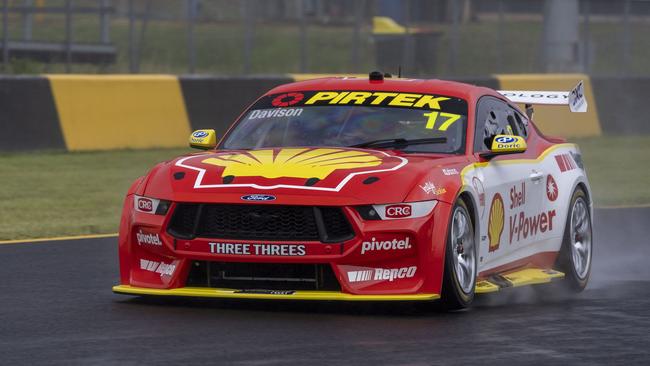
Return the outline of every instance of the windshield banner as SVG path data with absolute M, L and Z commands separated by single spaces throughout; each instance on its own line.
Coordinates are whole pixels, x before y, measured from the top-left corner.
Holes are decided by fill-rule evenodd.
M 408 108 L 430 110 L 438 110 L 463 115 L 467 114 L 467 103 L 463 99 L 437 95 L 410 93 L 375 91 L 303 91 L 269 95 L 261 98 L 252 109 L 280 108 L 284 107 L 333 106 L 366 106 Z

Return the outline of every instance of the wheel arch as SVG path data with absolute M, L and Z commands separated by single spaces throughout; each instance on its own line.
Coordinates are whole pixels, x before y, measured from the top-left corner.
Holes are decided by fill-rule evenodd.
M 481 236 L 479 211 L 477 207 L 476 201 L 472 191 L 466 189 L 459 192 L 457 199 L 462 199 L 465 203 L 470 213 L 470 215 L 474 229 L 474 233 L 477 252 L 476 254 L 480 257 Z
M 478 228 L 479 222 L 478 217 L 478 213 L 474 199 L 472 195 L 469 191 L 463 191 L 458 195 L 457 199 L 461 199 L 466 203 L 467 207 L 470 212 L 471 219 L 474 226 L 475 232 L 478 232 Z
M 593 197 L 589 183 L 587 180 L 586 176 L 582 175 L 576 179 L 572 185 L 571 194 L 567 203 L 567 208 L 571 203 L 571 199 L 576 189 L 580 188 L 584 193 L 586 197 L 589 208 L 590 217 L 593 225 L 593 213 L 594 207 L 592 197 Z M 568 214 L 568 208 L 567 211 Z

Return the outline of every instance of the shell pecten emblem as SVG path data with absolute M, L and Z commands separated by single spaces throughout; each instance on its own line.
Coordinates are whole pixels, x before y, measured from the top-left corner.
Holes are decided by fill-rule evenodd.
M 499 247 L 504 226 L 504 207 L 503 200 L 500 194 L 496 193 L 493 198 L 490 209 L 488 223 L 489 251 L 491 252 L 497 250 Z
M 310 179 L 314 178 L 321 180 L 330 175 L 336 169 L 351 169 L 378 166 L 383 162 L 378 156 L 362 151 L 320 148 L 316 149 L 296 148 L 280 149 L 277 153 L 273 149 L 251 151 L 247 153 L 227 154 L 203 160 L 203 163 L 225 167 L 222 176 L 245 177 L 257 176 L 267 178 L 278 178 L 282 177 Z
M 207 155 L 201 155 L 184 158 L 176 162 L 177 166 L 199 171 L 194 188 L 252 187 L 269 189 L 280 188 L 288 188 L 314 190 L 338 191 L 354 176 L 362 174 L 378 173 L 397 170 L 409 162 L 406 158 L 390 155 L 384 152 L 343 148 L 269 148 L 257 150 L 228 152 L 219 152 Z

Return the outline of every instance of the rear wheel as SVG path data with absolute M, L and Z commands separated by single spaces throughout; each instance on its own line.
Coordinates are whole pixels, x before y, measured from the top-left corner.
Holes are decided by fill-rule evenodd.
M 441 299 L 443 307 L 450 310 L 459 309 L 467 307 L 473 301 L 477 272 L 477 249 L 474 232 L 474 226 L 466 204 L 462 199 L 459 199 L 454 206 L 448 231 L 445 258 L 445 265 L 443 278 L 442 299 Z
M 574 192 L 570 204 L 562 247 L 559 254 L 557 266 L 559 270 L 564 272 L 566 277 L 564 282 L 567 288 L 576 292 L 582 291 L 586 286 L 591 272 L 592 250 L 592 226 L 588 201 L 585 193 L 581 188 L 577 188 Z

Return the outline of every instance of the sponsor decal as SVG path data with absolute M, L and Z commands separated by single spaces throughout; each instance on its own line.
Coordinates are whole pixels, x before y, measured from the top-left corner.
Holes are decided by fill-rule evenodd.
M 140 259 L 140 269 L 145 270 L 150 272 L 159 273 L 161 277 L 164 275 L 172 276 L 174 272 L 176 267 L 174 264 L 169 264 L 162 262 Z
M 153 212 L 154 206 L 154 202 L 152 199 L 141 197 L 136 197 L 136 208 L 138 211 L 145 212 L 150 213 L 148 212 Z
M 289 244 L 261 244 L 239 243 L 232 243 L 210 242 L 209 241 L 210 253 L 224 255 L 249 255 L 272 256 L 306 256 L 306 250 L 305 245 Z
M 385 216 L 388 218 L 401 218 L 410 217 L 412 213 L 411 206 L 407 204 L 397 204 L 393 205 L 385 206 Z
M 138 245 L 142 245 L 145 244 L 157 246 L 162 246 L 162 242 L 159 235 L 156 233 L 152 233 L 144 232 L 144 231 L 140 229 L 136 234 L 136 238 Z
M 456 170 L 458 169 L 453 168 L 447 169 L 448 168 L 443 168 L 442 171 L 444 175 L 449 176 L 453 175 L 457 175 L 460 173 Z
M 295 293 L 295 291 L 291 290 L 276 290 L 254 289 L 243 289 L 245 290 L 240 290 L 234 291 L 234 293 L 239 294 L 254 294 L 275 295 L 291 295 Z
M 208 132 L 204 131 L 197 131 L 192 134 L 192 137 L 200 139 L 208 136 Z
M 481 213 L 480 216 L 483 217 L 485 210 L 485 206 L 486 204 L 485 199 L 485 192 L 484 187 L 480 179 L 476 177 L 472 177 L 472 185 L 474 188 L 478 196 L 479 205 L 481 209 Z
M 438 115 L 445 118 L 459 118 L 467 113 L 467 102 L 460 98 L 437 95 L 414 93 L 390 92 L 380 91 L 331 90 L 327 91 L 304 91 L 270 95 L 265 96 L 256 102 L 253 109 L 264 109 L 274 107 L 307 106 L 360 106 L 406 108 L 420 109 L 424 111 L 435 112 L 435 116 L 430 116 L 428 123 L 434 123 Z
M 506 97 L 510 98 L 513 97 L 517 98 L 540 99 L 568 99 L 568 94 L 564 93 L 559 93 L 555 92 L 545 93 L 537 91 L 535 92 L 525 92 L 503 91 L 499 91 L 499 93 Z
M 500 245 L 501 237 L 503 231 L 505 218 L 504 211 L 504 205 L 503 200 L 500 194 L 496 193 L 493 198 L 490 209 L 488 223 L 489 250 L 490 252 L 494 251 L 498 249 Z
M 369 270 L 353 271 L 348 271 L 347 274 L 348 278 L 348 282 L 363 282 L 372 280 L 374 271 L 373 269 L 367 269 Z
M 575 163 L 571 154 L 567 153 L 566 154 L 562 154 L 556 155 L 554 156 L 558 166 L 561 172 L 564 172 L 572 170 L 577 168 L 577 164 Z
M 370 241 L 366 241 L 362 242 L 361 254 L 364 254 L 368 252 L 377 251 L 405 250 L 411 248 L 410 238 L 407 236 L 403 239 L 398 239 L 396 238 L 391 240 L 377 241 L 374 236 Z
M 300 116 L 304 110 L 301 108 L 289 108 L 285 109 L 279 108 L 278 109 L 258 110 L 254 110 L 248 115 L 247 119 L 266 119 L 270 118 L 293 117 Z
M 382 220 L 388 220 L 410 218 L 420 218 L 429 215 L 436 206 L 438 200 L 426 200 L 428 201 L 410 202 L 411 203 L 396 204 L 374 205 L 372 206 Z
M 379 281 L 387 281 L 391 282 L 397 279 L 413 278 L 417 270 L 417 266 L 409 266 L 411 267 L 406 267 L 390 269 L 375 268 L 356 271 L 347 271 L 348 282 L 356 282 Z
M 406 158 L 393 156 L 381 151 L 367 151 L 338 148 L 278 148 L 256 150 L 233 153 L 226 152 L 210 154 L 208 158 L 204 155 L 189 156 L 178 160 L 175 166 L 198 171 L 194 188 L 223 188 L 248 187 L 260 189 L 271 189 L 282 188 L 339 192 L 356 175 L 374 174 L 398 170 L 409 162 Z
M 553 177 L 549 174 L 547 177 L 546 184 L 546 194 L 549 201 L 553 202 L 557 199 L 559 192 L 558 187 Z
M 305 102 L 305 105 L 363 105 L 386 106 L 400 107 L 423 108 L 437 110 L 442 109 L 440 103 L 450 100 L 451 98 L 447 97 L 409 93 L 385 92 L 353 91 L 322 91 L 316 93 Z
M 516 212 L 509 216 L 509 243 L 515 241 L 523 240 L 553 230 L 553 219 L 556 215 L 556 211 L 552 210 L 538 213 L 530 214 L 522 210 L 523 211 Z M 525 195 L 525 183 L 522 183 L 521 188 L 513 187 L 510 191 L 510 198 L 511 200 L 510 209 L 522 208 L 525 207 L 526 198 Z M 556 200 L 558 195 L 557 186 L 552 176 L 548 174 L 546 182 L 546 193 L 547 197 L 551 202 Z
M 287 93 L 278 95 L 272 100 L 271 104 L 276 107 L 286 107 L 297 104 L 304 99 L 304 94 L 297 92 L 293 92 L 291 93 Z
M 444 188 L 438 188 L 431 182 L 427 182 L 422 186 L 418 186 L 427 194 L 431 194 L 438 195 L 446 193 L 446 189 Z
M 495 138 L 495 140 L 497 143 L 504 144 L 511 144 L 518 140 L 517 139 L 513 137 L 509 136 L 502 136 Z
M 510 230 L 509 242 L 511 243 L 515 237 L 517 241 L 535 236 L 539 233 L 543 233 L 553 230 L 553 219 L 556 215 L 555 209 L 528 216 L 524 211 L 510 216 L 509 220 Z
M 251 195 L 247 195 L 241 196 L 241 200 L 250 201 L 272 201 L 276 199 L 276 197 L 272 195 L 260 194 L 249 194 Z
M 514 186 L 510 190 L 510 199 L 511 203 L 509 208 L 512 209 L 525 205 L 526 201 L 526 189 L 525 182 L 522 182 L 520 187 Z

